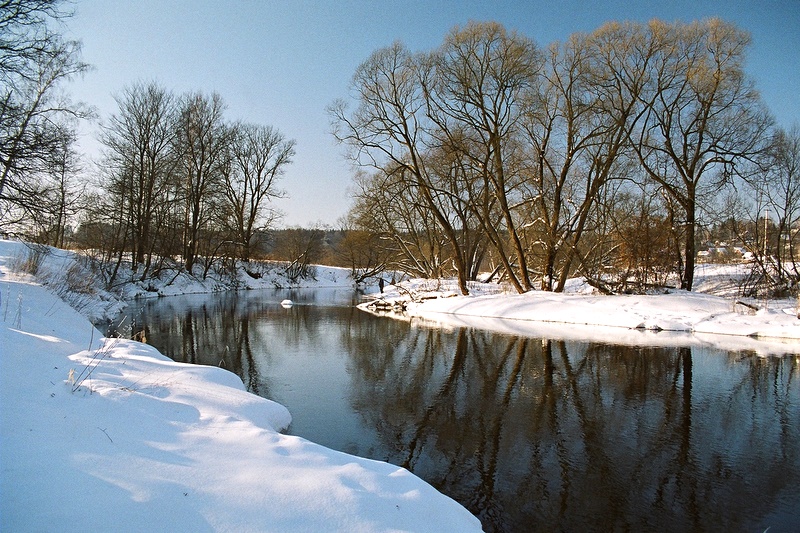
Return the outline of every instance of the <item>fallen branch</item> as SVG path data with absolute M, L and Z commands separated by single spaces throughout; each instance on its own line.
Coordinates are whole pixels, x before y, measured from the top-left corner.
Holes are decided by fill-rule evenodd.
M 758 306 L 744 302 L 740 300 L 735 300 L 735 304 L 741 305 L 755 311 L 759 311 L 760 309 Z

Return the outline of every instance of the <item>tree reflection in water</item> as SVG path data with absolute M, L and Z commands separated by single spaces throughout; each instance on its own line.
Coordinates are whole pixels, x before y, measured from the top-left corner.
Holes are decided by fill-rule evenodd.
M 333 394 L 359 422 L 357 429 L 333 424 L 331 431 L 353 431 L 347 451 L 403 465 L 479 515 L 486 531 L 618 530 L 645 531 L 789 531 L 800 522 L 800 372 L 797 357 L 761 358 L 745 353 L 729 353 L 698 347 L 639 347 L 515 337 L 468 329 L 452 331 L 414 327 L 406 323 L 373 317 L 348 307 L 298 305 L 288 312 L 277 305 L 285 292 L 270 297 L 232 295 L 182 302 L 145 305 L 137 319 L 148 326 L 148 338 L 164 353 L 177 360 L 224 366 L 240 375 L 250 391 L 285 402 L 295 418 L 304 416 L 297 406 L 271 394 L 287 364 L 303 365 L 290 379 L 309 379 L 309 385 L 297 384 L 305 396 L 323 395 L 319 385 L 344 389 Z M 320 362 L 334 359 L 340 371 Z
M 787 505 L 781 517 L 767 517 L 781 498 L 800 503 L 798 447 L 799 410 L 796 358 L 773 359 L 702 353 L 725 374 L 705 373 L 697 384 L 691 348 L 651 348 L 576 343 L 502 336 L 463 328 L 453 335 L 436 330 L 409 329 L 405 342 L 374 346 L 373 353 L 383 349 L 387 356 L 376 358 L 361 350 L 354 379 L 356 409 L 369 416 L 391 453 L 387 460 L 407 467 L 465 505 L 480 517 L 487 531 L 576 530 L 726 531 L 773 526 L 800 520 Z

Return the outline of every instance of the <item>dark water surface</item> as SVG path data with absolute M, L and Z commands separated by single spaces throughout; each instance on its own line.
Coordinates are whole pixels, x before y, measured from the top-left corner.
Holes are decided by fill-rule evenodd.
M 285 290 L 174 297 L 130 304 L 127 328 L 145 329 L 148 342 L 176 361 L 223 366 L 238 374 L 250 391 L 285 404 L 294 418 L 288 431 L 331 448 L 404 466 L 478 515 L 486 531 L 766 531 L 800 531 L 800 357 L 761 358 L 744 352 L 729 352 L 701 347 L 639 347 L 510 336 L 472 329 L 441 330 L 370 315 L 352 307 L 359 297 L 350 291 L 318 290 Z M 278 303 L 290 297 L 296 304 L 287 310 Z

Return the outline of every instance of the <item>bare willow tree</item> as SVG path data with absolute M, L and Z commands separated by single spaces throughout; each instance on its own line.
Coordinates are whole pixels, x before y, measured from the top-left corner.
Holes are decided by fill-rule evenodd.
M 445 38 L 443 45 L 428 57 L 429 67 L 423 79 L 428 113 L 437 128 L 434 135 L 443 145 L 468 157 L 467 172 L 452 176 L 466 176 L 479 182 L 484 191 L 480 194 L 483 219 L 483 230 L 493 246 L 509 280 L 520 293 L 533 288 L 528 265 L 528 256 L 516 210 L 522 198 L 520 187 L 522 182 L 520 145 L 517 141 L 523 130 L 524 104 L 526 96 L 535 86 L 541 65 L 540 53 L 532 40 L 507 30 L 501 24 L 472 22 L 461 28 L 455 27 Z
M 656 20 L 647 25 L 647 36 L 656 52 L 648 66 L 650 76 L 640 99 L 647 112 L 630 138 L 643 168 L 651 179 L 660 185 L 669 196 L 677 213 L 675 227 L 682 242 L 682 259 L 678 266 L 682 289 L 692 290 L 696 251 L 696 232 L 703 196 L 724 185 L 735 172 L 737 166 L 755 158 L 766 147 L 765 139 L 772 122 L 751 80 L 744 71 L 745 52 L 750 41 L 748 34 L 732 25 L 716 18 L 700 22 L 667 24 Z
M 51 194 L 43 177 L 47 174 L 49 162 L 60 152 L 65 142 L 73 142 L 74 119 L 89 116 L 89 111 L 81 105 L 75 104 L 62 92 L 62 85 L 90 68 L 80 60 L 80 43 L 73 41 L 65 41 L 61 35 L 49 28 L 49 23 L 63 20 L 71 15 L 59 1 L 37 0 L 9 0 L 0 3 L 0 217 L 0 225 L 13 224 L 35 216 L 42 206 L 42 200 Z
M 486 218 L 493 216 L 495 221 L 502 220 L 498 210 L 491 207 L 498 202 L 490 197 L 471 159 L 464 151 L 462 146 L 456 146 L 446 141 L 442 146 L 428 151 L 426 155 L 433 189 L 437 192 L 435 197 L 454 229 L 453 235 L 457 238 L 454 246 L 452 242 L 446 242 L 445 258 L 453 264 L 453 269 L 465 281 L 476 281 L 489 253 L 490 243 L 484 230 Z
M 349 229 L 368 232 L 375 237 L 372 241 L 380 250 L 382 257 L 386 258 L 387 267 L 403 271 L 418 277 L 432 278 L 446 275 L 443 260 L 446 243 L 430 211 L 416 199 L 417 195 L 412 185 L 395 175 L 382 172 L 357 172 L 352 190 L 354 202 L 348 215 Z
M 277 182 L 294 155 L 295 141 L 287 139 L 273 127 L 239 123 L 234 125 L 230 142 L 230 163 L 223 175 L 222 187 L 226 202 L 221 223 L 228 227 L 241 247 L 241 256 L 246 262 L 250 259 L 255 235 L 273 224 L 278 215 L 274 209 L 270 209 L 268 203 L 271 199 L 282 197 L 284 193 L 277 186 Z
M 420 60 L 398 42 L 389 47 L 376 51 L 356 71 L 352 84 L 359 105 L 352 114 L 348 113 L 347 105 L 342 101 L 336 102 L 329 110 L 332 116 L 335 138 L 351 147 L 350 155 L 356 164 L 373 169 L 384 175 L 388 184 L 403 191 L 414 190 L 414 210 L 424 211 L 434 222 L 436 228 L 425 228 L 426 232 L 443 234 L 452 248 L 461 293 L 468 294 L 467 273 L 460 250 L 459 231 L 443 206 L 447 204 L 444 193 L 433 184 L 425 153 L 431 148 L 430 122 L 426 114 L 427 108 L 421 77 Z M 411 257 L 415 259 L 431 260 L 435 266 L 444 262 L 442 257 Z M 405 235 L 398 233 L 394 239 L 402 244 Z M 419 219 L 412 226 L 419 228 Z
M 643 113 L 639 100 L 643 85 L 648 76 L 647 63 L 654 52 L 648 45 L 640 29 L 632 24 L 610 23 L 590 34 L 574 34 L 566 42 L 551 45 L 541 80 L 531 100 L 525 123 L 529 150 L 531 229 L 535 234 L 537 246 L 533 253 L 540 257 L 542 289 L 561 291 L 575 268 L 589 279 L 602 283 L 595 266 L 604 263 L 609 252 L 604 226 L 618 186 L 612 183 L 630 175 L 626 155 L 629 133 Z

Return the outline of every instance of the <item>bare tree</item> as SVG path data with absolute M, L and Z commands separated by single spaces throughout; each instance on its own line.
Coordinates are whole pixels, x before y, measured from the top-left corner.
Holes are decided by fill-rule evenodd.
M 682 263 L 679 267 L 682 288 L 691 290 L 693 285 L 696 248 L 697 219 L 703 194 L 719 188 L 735 172 L 736 166 L 754 158 L 766 145 L 764 137 L 773 123 L 752 83 L 744 71 L 745 52 L 750 40 L 748 35 L 731 24 L 715 18 L 701 22 L 668 24 L 655 20 L 648 25 L 648 38 L 658 52 L 649 65 L 651 75 L 640 100 L 647 112 L 631 137 L 632 144 L 646 173 L 666 191 L 679 211 L 676 223 L 682 242 Z
M 769 182 L 771 186 L 766 188 L 771 207 L 777 219 L 777 242 L 775 248 L 776 267 L 780 275 L 782 284 L 797 291 L 797 285 L 800 281 L 800 272 L 797 261 L 800 226 L 800 128 L 796 125 L 788 131 L 781 129 L 777 131 L 771 152 L 772 163 L 770 167 Z
M 463 262 L 464 256 L 461 252 L 459 228 L 455 227 L 445 206 L 449 205 L 445 192 L 433 185 L 426 153 L 435 146 L 431 144 L 430 123 L 426 114 L 425 93 L 422 86 L 420 60 L 398 42 L 391 46 L 377 51 L 357 69 L 353 79 L 353 87 L 360 106 L 350 115 L 344 102 L 336 102 L 329 110 L 333 118 L 334 134 L 338 140 L 350 146 L 352 159 L 360 166 L 373 168 L 384 175 L 386 185 L 400 190 L 404 194 L 414 190 L 414 203 L 412 211 L 404 210 L 401 217 L 407 217 L 415 211 L 426 213 L 424 217 L 408 221 L 415 230 L 411 235 L 420 236 L 420 232 L 443 235 L 452 249 L 461 292 L 467 294 L 467 269 Z M 428 272 L 443 262 L 443 258 L 424 254 L 420 256 L 412 252 L 406 257 L 433 263 L 417 265 Z M 439 239 L 427 239 L 416 244 L 427 243 L 434 254 L 439 252 L 434 244 Z M 405 245 L 405 236 L 401 230 L 393 237 L 400 246 Z M 433 227 L 422 228 L 420 224 L 429 220 Z
M 419 200 L 419 193 L 412 181 L 402 178 L 402 168 L 396 173 L 375 172 L 371 174 L 359 173 L 356 178 L 354 192 L 355 203 L 350 212 L 354 229 L 364 230 L 377 236 L 377 244 L 387 259 L 389 266 L 418 277 L 435 278 L 454 274 L 445 265 L 448 240 L 442 233 L 427 203 Z
M 515 209 L 520 200 L 519 185 L 521 181 L 519 145 L 516 140 L 521 133 L 525 97 L 535 85 L 541 65 L 539 50 L 530 39 L 507 31 L 498 23 L 469 23 L 463 28 L 454 28 L 446 37 L 443 45 L 429 56 L 429 68 L 423 80 L 427 98 L 428 114 L 437 126 L 436 136 L 443 138 L 446 143 L 469 157 L 471 168 L 486 192 L 481 196 L 484 219 L 482 228 L 494 246 L 512 284 L 520 293 L 532 288 L 526 250 Z M 499 220 L 491 215 L 499 212 Z
M 140 265 L 144 267 L 141 273 L 142 280 L 146 277 L 159 236 L 165 231 L 164 218 L 157 216 L 170 197 L 174 197 L 177 160 L 174 151 L 177 114 L 177 103 L 174 95 L 154 82 L 138 83 L 124 89 L 116 99 L 119 110 L 117 114 L 112 115 L 104 127 L 100 139 L 106 148 L 104 157 L 107 179 L 117 183 L 106 183 L 104 188 L 115 196 L 115 209 L 120 211 L 125 222 L 125 231 L 132 254 L 134 270 Z
M 789 130 L 778 129 L 773 136 L 769 150 L 759 162 L 750 166 L 749 172 L 742 172 L 746 188 L 743 195 L 734 199 L 734 214 L 740 218 L 745 214 L 750 214 L 744 227 L 748 234 L 738 230 L 737 235 L 748 247 L 754 259 L 753 269 L 745 291 L 769 295 L 797 293 L 800 282 L 800 268 L 797 263 L 797 256 L 800 222 L 800 130 L 796 125 Z
M 231 142 L 231 159 L 228 171 L 223 174 L 223 189 L 227 203 L 226 216 L 222 223 L 230 228 L 242 250 L 242 257 L 246 262 L 250 259 L 255 234 L 268 228 L 278 216 L 277 210 L 269 209 L 268 201 L 274 198 L 283 197 L 284 193 L 278 189 L 276 183 L 293 157 L 295 141 L 286 139 L 280 132 L 270 126 L 259 126 L 251 124 L 238 124 L 234 126 Z
M 449 224 L 453 228 L 444 258 L 452 262 L 454 270 L 463 282 L 476 280 L 486 255 L 490 243 L 484 228 L 488 219 L 498 220 L 502 218 L 496 209 L 492 208 L 498 203 L 489 194 L 480 178 L 482 174 L 476 170 L 472 159 L 463 151 L 462 147 L 446 143 L 439 147 L 428 151 L 427 157 L 432 187 L 436 193 L 434 197 L 440 206 L 441 211 L 447 214 Z
M 338 262 L 351 269 L 351 277 L 355 283 L 361 283 L 370 278 L 381 276 L 391 261 L 391 251 L 383 245 L 381 235 L 374 231 L 362 228 L 357 220 L 356 213 L 352 211 L 340 221 L 343 236 L 336 246 L 335 255 Z
M 33 66 L 41 60 L 41 56 L 53 53 L 59 46 L 60 36 L 49 28 L 48 21 L 61 21 L 71 16 L 71 12 L 63 8 L 64 0 L 4 0 L 0 5 L 0 75 L 5 83 L 13 82 L 15 78 L 30 72 Z
M 618 187 L 611 183 L 631 174 L 625 156 L 630 131 L 642 115 L 639 97 L 648 74 L 646 61 L 654 53 L 647 45 L 639 28 L 631 24 L 609 23 L 591 34 L 575 34 L 564 43 L 551 45 L 541 82 L 531 100 L 525 123 L 530 153 L 528 166 L 531 228 L 540 260 L 543 289 L 561 291 L 576 265 L 583 275 L 599 280 L 593 271 L 607 253 L 605 218 L 613 212 L 614 194 Z
M 41 178 L 53 153 L 57 153 L 65 140 L 74 138 L 67 128 L 69 118 L 82 118 L 91 115 L 83 106 L 72 103 L 60 90 L 64 83 L 85 72 L 90 67 L 80 60 L 80 44 L 73 41 L 64 41 L 61 36 L 48 28 L 47 21 L 63 19 L 70 14 L 60 8 L 61 2 L 41 0 L 10 0 L 0 3 L 0 203 L 4 214 L 14 213 L 16 209 L 30 214 L 37 209 L 36 197 L 42 193 Z
M 46 211 L 46 220 L 44 224 L 45 236 L 44 242 L 62 248 L 66 245 L 67 231 L 71 222 L 75 222 L 75 218 L 86 206 L 82 198 L 86 189 L 86 184 L 77 183 L 76 176 L 81 169 L 80 157 L 74 148 L 74 137 L 65 133 L 61 147 L 56 152 L 52 153 L 47 176 L 47 189 L 49 193 L 46 197 L 40 198 L 40 202 Z
M 183 257 L 185 269 L 191 273 L 201 247 L 200 238 L 211 238 L 211 233 L 205 231 L 213 215 L 213 208 L 218 201 L 224 167 L 227 163 L 229 143 L 232 129 L 223 122 L 224 104 L 221 97 L 215 93 L 208 96 L 198 93 L 192 93 L 184 96 L 177 125 L 176 142 L 176 149 L 179 155 L 182 175 L 182 189 L 184 204 L 184 250 Z
M 276 234 L 277 259 L 286 261 L 285 273 L 291 282 L 294 283 L 302 279 L 314 278 L 316 271 L 314 265 L 318 262 L 322 255 L 324 232 L 320 227 L 313 227 L 309 229 L 293 228 L 281 230 Z
M 599 265 L 595 272 L 585 275 L 592 285 L 609 288 L 612 292 L 633 292 L 642 293 L 655 287 L 664 287 L 674 272 L 675 258 L 675 245 L 670 227 L 670 221 L 665 211 L 662 193 L 651 181 L 641 183 L 627 183 L 623 191 L 616 195 L 615 201 L 607 206 L 611 211 L 606 215 L 610 225 L 608 233 L 611 245 L 607 258 Z

